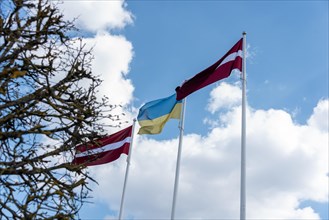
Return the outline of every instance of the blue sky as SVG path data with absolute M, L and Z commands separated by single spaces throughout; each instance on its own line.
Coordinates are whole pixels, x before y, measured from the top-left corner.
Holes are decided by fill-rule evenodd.
M 247 32 L 248 57 L 247 62 L 247 95 L 248 99 L 247 134 L 247 217 L 263 219 L 328 219 L 328 70 L 328 1 L 109 1 L 64 1 L 63 8 L 68 18 L 80 16 L 77 22 L 89 45 L 95 46 L 94 70 L 104 78 L 104 86 L 100 91 L 109 96 L 111 101 L 124 105 L 126 120 L 130 121 L 138 114 L 138 108 L 146 102 L 173 94 L 176 87 L 220 58 L 241 38 L 243 30 Z M 239 98 L 233 95 L 240 91 L 239 74 L 234 74 L 229 78 L 198 91 L 188 97 L 187 102 L 180 186 L 178 193 L 176 218 L 193 219 L 237 219 L 239 204 L 239 157 L 240 107 Z M 124 216 L 131 219 L 163 219 L 170 218 L 178 137 L 177 120 L 170 120 L 161 134 L 150 136 L 136 136 L 126 197 Z M 126 164 L 124 154 L 120 159 L 110 164 L 89 168 L 100 185 L 93 185 L 93 204 L 86 204 L 79 215 L 83 219 L 115 219 L 118 213 Z

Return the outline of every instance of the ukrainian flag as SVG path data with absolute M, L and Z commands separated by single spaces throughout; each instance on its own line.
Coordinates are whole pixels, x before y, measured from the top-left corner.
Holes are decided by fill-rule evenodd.
M 180 117 L 182 106 L 182 100 L 176 100 L 176 94 L 173 95 L 166 98 L 155 100 L 147 103 L 139 109 L 139 113 L 137 119 L 141 127 L 138 134 L 160 134 L 165 124 L 170 118 L 179 119 Z

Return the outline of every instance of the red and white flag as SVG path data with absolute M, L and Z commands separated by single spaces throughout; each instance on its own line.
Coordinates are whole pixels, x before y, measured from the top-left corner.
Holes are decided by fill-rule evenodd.
M 90 166 L 103 164 L 111 162 L 119 158 L 122 153 L 129 155 L 129 150 L 132 137 L 132 125 L 120 131 L 105 137 L 97 140 L 92 143 L 81 145 L 76 146 L 76 154 L 74 160 L 71 162 L 74 164 L 85 164 L 86 166 Z
M 182 85 L 176 88 L 176 99 L 181 100 L 190 94 L 206 86 L 224 78 L 230 76 L 231 72 L 235 69 L 242 71 L 242 53 L 243 55 L 242 49 L 243 39 L 241 38 L 224 56 L 215 63 L 199 73 L 190 79 L 186 80 Z

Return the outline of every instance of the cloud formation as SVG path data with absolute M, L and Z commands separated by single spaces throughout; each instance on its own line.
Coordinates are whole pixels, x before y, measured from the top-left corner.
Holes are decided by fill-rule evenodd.
M 223 108 L 228 109 L 240 104 L 241 102 L 241 90 L 237 87 L 224 82 L 220 84 L 222 85 L 217 87 L 211 91 L 210 96 L 209 102 L 207 108 L 212 114 L 219 110 Z
M 324 100 L 320 100 L 316 108 L 314 108 L 313 115 L 309 118 L 308 123 L 311 126 L 317 128 L 322 131 L 326 132 L 329 130 L 328 123 L 328 112 L 329 104 L 328 99 L 322 99 Z
M 120 29 L 124 28 L 127 24 L 131 24 L 133 21 L 133 17 L 131 13 L 126 9 L 126 3 L 122 0 L 118 0 L 114 1 L 64 1 L 60 7 L 62 8 L 65 15 L 68 19 L 72 20 L 77 18 L 76 23 L 77 27 L 83 30 L 94 33 L 100 31 L 116 29 Z
M 132 101 L 134 88 L 130 79 L 126 78 L 129 70 L 129 65 L 133 57 L 133 48 L 131 42 L 128 41 L 122 36 L 111 35 L 107 33 L 99 34 L 92 38 L 87 38 L 83 40 L 89 47 L 93 47 L 93 51 L 94 59 L 92 64 L 93 72 L 97 75 L 101 75 L 101 77 L 104 81 L 100 89 L 100 93 L 109 97 L 109 102 L 116 104 L 127 105 Z
M 99 75 L 103 82 L 99 89 L 99 99 L 106 95 L 109 99 L 109 103 L 122 106 L 122 108 L 117 108 L 110 112 L 113 115 L 121 115 L 121 122 L 132 119 L 131 112 L 127 110 L 133 100 L 134 87 L 132 82 L 127 76 L 129 72 L 129 66 L 133 56 L 133 45 L 123 35 L 110 33 L 114 30 L 122 29 L 133 22 L 133 16 L 126 8 L 126 3 L 122 0 L 116 1 L 65 1 L 59 5 L 66 19 L 71 20 L 76 19 L 75 22 L 78 28 L 88 37 L 82 38 L 82 42 L 86 45 L 86 49 L 93 48 L 92 55 L 93 53 L 92 70 L 95 75 Z M 111 121 L 107 122 L 104 121 L 105 124 L 114 124 Z M 113 131 L 111 127 L 109 131 Z

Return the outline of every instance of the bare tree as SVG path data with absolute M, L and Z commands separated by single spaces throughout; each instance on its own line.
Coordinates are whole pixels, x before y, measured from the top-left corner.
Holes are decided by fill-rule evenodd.
M 91 51 L 85 48 L 79 39 L 69 37 L 75 30 L 73 23 L 65 20 L 55 4 L 46 0 L 0 0 L 0 151 L 0 219 L 72 219 L 76 217 L 79 210 L 86 199 L 90 190 L 87 186 L 88 180 L 92 180 L 83 166 L 74 166 L 70 164 L 74 148 L 77 144 L 91 140 L 100 135 L 104 130 L 100 120 L 108 116 L 102 114 L 104 108 L 110 109 L 114 107 L 109 105 L 106 98 L 97 98 L 96 93 L 101 80 L 91 73 Z M 115 120 L 118 116 L 113 116 L 109 118 Z

